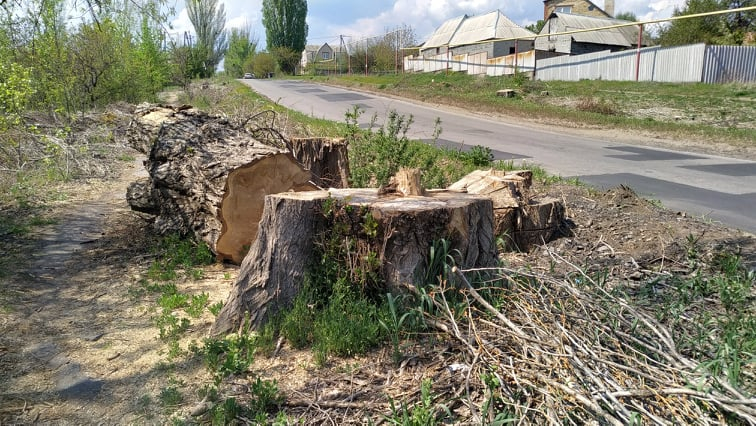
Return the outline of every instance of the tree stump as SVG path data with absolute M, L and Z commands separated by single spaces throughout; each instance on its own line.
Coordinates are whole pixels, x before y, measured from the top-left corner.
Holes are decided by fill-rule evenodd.
M 321 188 L 349 188 L 349 177 L 348 144 L 343 138 L 291 138 L 290 145 L 293 155 L 302 165 L 312 173 L 314 183 Z
M 493 233 L 492 201 L 486 197 L 454 192 L 432 192 L 425 196 L 402 197 L 396 194 L 380 195 L 377 189 L 333 189 L 329 191 L 291 192 L 268 195 L 265 199 L 263 215 L 257 237 L 242 264 L 240 273 L 211 331 L 212 335 L 237 330 L 248 312 L 251 327 L 258 328 L 277 312 L 291 306 L 303 283 L 305 272 L 314 260 L 313 240 L 319 232 L 332 232 L 326 229 L 321 209 L 328 198 L 357 211 L 366 211 L 377 224 L 376 231 L 379 247 L 380 273 L 387 292 L 401 292 L 406 285 L 414 285 L 426 272 L 429 251 L 435 241 L 444 238 L 449 240 L 451 250 L 458 250 L 457 264 L 462 268 L 487 267 L 495 265 L 496 255 Z
M 494 235 L 504 240 L 504 249 L 526 251 L 535 245 L 549 241 L 557 235 L 564 218 L 565 210 L 562 201 L 554 199 L 539 199 L 531 196 L 532 172 L 527 170 L 512 171 L 508 172 L 493 170 L 479 170 L 470 173 L 452 185 L 447 189 L 488 196 L 492 199 L 494 212 Z

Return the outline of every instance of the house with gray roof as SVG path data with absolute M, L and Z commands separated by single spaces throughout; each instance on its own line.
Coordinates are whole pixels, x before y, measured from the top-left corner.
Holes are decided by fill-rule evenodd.
M 484 53 L 490 58 L 505 56 L 518 52 L 528 51 L 533 49 L 535 34 L 513 22 L 497 9 L 487 14 L 476 16 L 465 15 L 447 20 L 440 26 L 436 30 L 420 48 L 420 55 L 424 57 L 430 57 L 442 54 L 458 55 Z
M 639 27 L 628 21 L 558 12 L 553 12 L 546 21 L 539 35 L 545 35 L 536 39 L 535 48 L 537 52 L 548 52 L 559 55 L 575 55 L 603 51 L 618 51 L 635 48 L 638 44 Z M 598 29 L 594 31 L 579 31 L 580 30 Z M 621 27 L 609 28 L 618 25 L 626 25 Z M 569 33 L 550 36 L 557 33 Z M 642 41 L 641 46 L 646 45 Z
M 318 62 L 329 61 L 333 59 L 335 51 L 327 42 L 322 45 L 306 45 L 301 57 L 300 66 L 303 70 L 308 64 Z

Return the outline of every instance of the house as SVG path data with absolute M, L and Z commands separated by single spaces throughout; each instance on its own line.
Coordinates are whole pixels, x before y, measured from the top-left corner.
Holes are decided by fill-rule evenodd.
M 614 0 L 604 0 L 604 9 L 601 9 L 589 0 L 544 0 L 544 21 L 548 20 L 553 13 L 565 13 L 586 16 L 590 16 L 598 18 L 613 18 L 614 14 Z
M 638 47 L 638 38 L 639 28 L 636 24 L 622 27 L 550 36 L 538 37 L 535 42 L 535 48 L 539 58 L 549 54 L 554 55 L 575 55 L 603 51 L 619 51 Z M 632 23 L 628 21 L 579 15 L 559 12 L 553 12 L 546 21 L 539 35 L 546 35 L 550 34 L 607 27 Z M 646 45 L 642 41 L 641 46 Z
M 322 45 L 306 45 L 302 54 L 302 58 L 300 62 L 301 69 L 304 70 L 308 64 L 318 62 L 329 61 L 334 58 L 334 50 L 327 42 Z
M 465 15 L 447 20 L 440 26 L 436 30 L 420 48 L 420 55 L 426 58 L 442 54 L 457 55 L 487 53 L 488 58 L 500 57 L 533 49 L 533 42 L 535 34 L 513 22 L 498 10 L 486 14 L 472 17 Z

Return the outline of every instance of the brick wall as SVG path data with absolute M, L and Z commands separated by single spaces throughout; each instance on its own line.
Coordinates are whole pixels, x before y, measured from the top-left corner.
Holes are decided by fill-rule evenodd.
M 559 7 L 571 7 L 571 12 L 569 13 L 580 15 L 604 18 L 611 17 L 597 6 L 589 1 L 585 0 L 548 0 L 544 2 L 544 20 L 548 19 L 549 15 L 555 11 Z

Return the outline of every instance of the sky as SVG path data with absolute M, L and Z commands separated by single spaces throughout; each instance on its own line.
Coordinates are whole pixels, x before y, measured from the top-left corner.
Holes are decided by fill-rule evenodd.
M 404 25 L 412 28 L 419 44 L 424 42 L 438 26 L 448 19 L 464 15 L 473 16 L 499 10 L 518 25 L 526 26 L 543 18 L 543 2 L 539 0 L 510 0 L 506 2 L 486 0 L 309 0 L 307 21 L 309 28 L 307 44 L 323 44 L 338 45 L 342 34 L 346 41 L 358 42 L 362 39 L 380 35 Z M 259 50 L 265 49 L 265 30 L 262 24 L 262 0 L 222 0 L 226 11 L 227 29 L 249 27 L 253 35 L 259 42 Z M 640 21 L 670 17 L 676 7 L 681 8 L 686 0 L 615 0 L 615 13 L 633 12 Z M 176 8 L 178 12 L 172 22 L 175 33 L 194 32 L 182 0 L 177 0 Z M 604 7 L 604 0 L 593 0 L 598 7 Z

